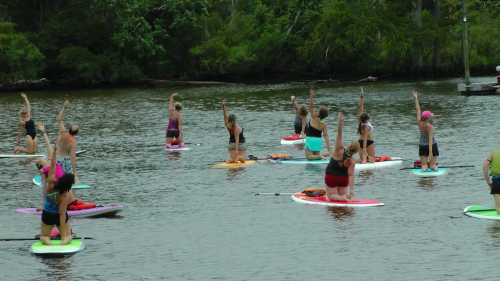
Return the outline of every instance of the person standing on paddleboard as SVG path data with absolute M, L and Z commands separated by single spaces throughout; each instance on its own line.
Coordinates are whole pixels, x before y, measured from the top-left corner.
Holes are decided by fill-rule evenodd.
M 307 121 L 307 116 L 308 114 L 307 109 L 305 105 L 299 105 L 295 96 L 291 96 L 291 99 L 295 115 L 294 126 L 294 131 L 295 135 L 299 135 L 300 137 L 304 137 L 305 135 L 305 129 Z
M 26 94 L 22 93 L 21 96 L 24 101 L 24 105 L 20 112 L 20 119 L 18 133 L 16 139 L 16 145 L 13 153 L 25 153 L 32 154 L 36 153 L 37 149 L 37 143 L 35 123 L 32 119 L 32 111 L 30 103 Z M 24 132 L 26 145 L 25 147 L 20 146 L 21 137 Z
M 64 121 L 64 115 L 65 107 L 69 106 L 69 101 L 65 99 L 62 109 L 57 116 L 57 120 L 59 128 L 59 135 L 57 139 L 57 144 L 58 148 L 56 162 L 63 167 L 65 173 L 73 173 L 75 180 L 78 184 L 79 180 L 77 170 L 77 159 L 76 155 L 77 147 L 77 141 L 76 137 L 79 131 L 79 125 L 68 125 L 67 130 Z
M 325 190 L 326 192 L 325 196 L 329 199 L 336 200 L 350 200 L 352 196 L 354 186 L 355 162 L 352 158 L 353 155 L 359 151 L 359 144 L 356 142 L 351 143 L 347 148 L 344 147 L 343 138 L 344 116 L 342 112 L 339 112 L 338 117 L 338 126 L 337 137 L 335 143 L 335 149 L 331 156 L 329 163 L 325 171 L 325 177 L 324 179 L 326 186 Z
M 315 91 L 311 88 L 309 92 L 309 105 L 310 119 L 305 128 L 305 134 L 306 134 L 304 150 L 305 152 L 305 157 L 309 160 L 317 160 L 322 158 L 321 153 L 323 146 L 323 137 L 328 153 L 331 153 L 330 148 L 327 126 L 323 121 L 328 115 L 328 109 L 322 105 L 319 110 L 320 111 L 316 111 L 314 107 L 314 101 Z
M 500 214 L 500 148 L 495 149 L 483 163 L 483 175 L 486 182 L 490 188 L 490 193 L 493 197 L 495 204 L 495 208 L 498 214 Z
M 415 91 L 413 91 L 413 95 L 415 99 L 416 115 L 418 125 L 420 134 L 419 147 L 419 154 L 421 165 L 421 169 L 424 171 L 429 171 L 429 169 L 436 171 L 437 169 L 437 162 L 439 154 L 438 145 L 434 137 L 434 131 L 432 118 L 434 114 L 430 111 L 421 112 L 421 110 L 418 98 L 418 93 Z
M 49 170 L 43 172 L 46 176 L 44 191 L 44 198 L 43 209 L 41 219 L 41 230 L 40 239 L 44 245 L 51 245 L 50 237 L 52 229 L 55 225 L 59 229 L 61 237 L 61 245 L 69 244 L 72 238 L 71 229 L 67 212 L 68 205 L 75 200 L 72 194 L 71 189 L 75 181 L 74 175 L 70 173 L 64 173 L 58 176 L 57 173 L 57 168 L 56 157 L 57 147 L 55 147 L 51 158 Z
M 235 163 L 239 162 L 244 163 L 246 158 L 246 154 L 245 139 L 243 132 L 243 128 L 241 128 L 237 122 L 236 116 L 233 114 L 228 114 L 225 98 L 222 101 L 222 106 L 224 118 L 225 125 L 229 133 L 230 138 L 229 139 L 229 144 L 228 149 L 230 160 L 226 162 Z
M 374 128 L 370 121 L 370 116 L 365 112 L 363 87 L 361 89 L 362 93 L 360 97 L 359 106 L 358 116 L 359 120 L 358 126 L 359 142 L 361 148 L 359 152 L 361 163 L 375 162 L 375 144 L 373 138 L 373 134 Z
M 176 102 L 174 104 L 174 97 L 178 95 L 178 93 L 174 93 L 170 95 L 169 99 L 168 116 L 169 116 L 168 125 L 166 131 L 166 144 L 173 145 L 183 145 L 182 120 L 182 112 L 181 114 L 182 106 L 180 103 Z

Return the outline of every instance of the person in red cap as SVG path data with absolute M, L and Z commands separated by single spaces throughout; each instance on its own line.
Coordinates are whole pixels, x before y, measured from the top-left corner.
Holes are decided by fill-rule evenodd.
M 415 99 L 416 112 L 416 116 L 420 133 L 419 150 L 419 154 L 421 165 L 422 171 L 437 170 L 437 161 L 439 154 L 438 146 L 436 141 L 434 137 L 434 131 L 432 123 L 432 117 L 433 115 L 431 111 L 425 111 L 421 112 L 420 106 L 418 98 L 418 93 L 415 91 L 413 91 L 413 95 Z

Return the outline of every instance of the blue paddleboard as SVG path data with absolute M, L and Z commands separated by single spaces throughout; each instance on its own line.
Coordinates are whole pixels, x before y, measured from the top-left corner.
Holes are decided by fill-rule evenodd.
M 420 177 L 435 177 L 439 176 L 444 175 L 447 173 L 448 169 L 446 168 L 438 168 L 436 171 L 428 169 L 426 170 L 425 171 L 420 168 L 413 168 L 415 169 L 410 169 L 413 174 Z

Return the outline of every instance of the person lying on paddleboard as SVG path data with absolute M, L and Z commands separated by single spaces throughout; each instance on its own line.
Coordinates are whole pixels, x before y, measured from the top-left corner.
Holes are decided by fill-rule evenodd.
M 228 149 L 230 160 L 227 162 L 232 163 L 240 162 L 244 163 L 246 158 L 246 154 L 245 139 L 243 132 L 243 128 L 241 128 L 237 122 L 236 116 L 233 114 L 228 115 L 226 103 L 225 99 L 223 99 L 222 104 L 225 125 L 229 133 L 230 138 L 229 139 L 229 144 Z
M 311 87 L 309 94 L 309 105 L 310 119 L 305 128 L 305 134 L 306 134 L 304 150 L 305 150 L 305 157 L 309 160 L 317 160 L 322 158 L 321 153 L 323 146 L 323 139 L 324 137 L 324 142 L 329 153 L 331 152 L 330 147 L 327 126 L 323 121 L 328 115 L 328 109 L 322 105 L 319 110 L 320 111 L 316 111 L 314 107 L 314 101 L 315 91 Z
M 16 145 L 14 151 L 16 153 L 25 153 L 32 154 L 36 153 L 37 149 L 37 143 L 35 123 L 32 118 L 32 111 L 31 106 L 26 94 L 22 93 L 21 96 L 24 101 L 24 105 L 20 112 L 20 119 L 18 133 L 16 139 Z M 20 146 L 20 141 L 23 134 L 25 139 L 26 145 L 25 147 Z
M 74 175 L 70 173 L 64 173 L 58 177 L 56 166 L 56 157 L 57 147 L 54 147 L 49 169 L 44 174 L 46 173 L 46 177 L 44 189 L 44 201 L 41 219 L 41 229 L 40 240 L 46 245 L 51 245 L 50 236 L 53 227 L 55 226 L 59 229 L 61 237 L 61 244 L 64 245 L 70 243 L 71 239 L 71 227 L 69 223 L 69 218 L 67 212 L 67 208 L 70 203 L 74 201 L 71 189 L 75 181 Z
M 79 131 L 79 125 L 69 125 L 65 126 L 64 119 L 64 115 L 65 107 L 69 106 L 69 101 L 65 99 L 62 109 L 57 116 L 57 120 L 59 128 L 59 135 L 57 139 L 57 144 L 58 148 L 56 162 L 63 167 L 65 173 L 73 173 L 75 180 L 78 184 L 79 180 L 77 170 L 77 159 L 76 155 L 77 147 L 77 141 L 76 137 Z
M 173 93 L 169 98 L 169 102 L 168 113 L 169 118 L 168 125 L 166 131 L 166 144 L 175 145 L 183 145 L 182 122 L 182 112 L 181 114 L 182 106 L 180 103 L 176 102 L 174 104 L 174 97 L 178 95 L 177 93 Z
M 363 88 L 362 93 L 360 97 L 359 106 L 358 119 L 359 117 L 358 129 L 360 149 L 359 154 L 361 163 L 366 163 L 367 161 L 371 162 L 375 162 L 375 144 L 373 138 L 373 134 L 374 128 L 370 121 L 370 116 L 365 112 L 364 99 Z
M 356 141 L 352 143 L 346 148 L 343 143 L 343 136 L 344 116 L 342 112 L 339 112 L 338 117 L 338 126 L 337 137 L 335 143 L 335 149 L 331 156 L 330 160 L 325 172 L 325 176 L 324 180 L 326 185 L 325 189 L 327 198 L 334 200 L 349 200 L 352 196 L 354 186 L 355 162 L 352 158 L 353 155 L 359 151 L 359 145 Z
M 427 111 L 421 112 L 421 110 L 418 98 L 418 93 L 415 91 L 413 91 L 413 95 L 415 99 L 416 115 L 418 125 L 420 133 L 419 148 L 419 154 L 421 165 L 421 169 L 424 171 L 428 171 L 428 169 L 437 170 L 437 162 L 439 154 L 438 146 L 436 141 L 434 137 L 433 120 L 432 121 L 433 114 L 431 111 Z
M 493 197 L 495 204 L 495 208 L 498 214 L 500 214 L 500 148 L 495 149 L 483 163 L 483 175 L 486 182 L 490 188 L 490 193 Z
M 307 116 L 308 114 L 307 109 L 305 105 L 299 105 L 295 96 L 291 96 L 291 99 L 295 115 L 294 126 L 294 131 L 296 135 L 300 135 L 302 137 L 306 136 L 305 135 L 305 129 L 307 121 Z

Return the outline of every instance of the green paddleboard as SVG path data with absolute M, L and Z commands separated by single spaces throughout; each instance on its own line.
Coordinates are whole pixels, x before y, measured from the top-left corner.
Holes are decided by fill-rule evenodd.
M 84 249 L 83 239 L 73 239 L 69 244 L 65 245 L 60 245 L 61 240 L 51 240 L 52 245 L 45 245 L 40 241 L 35 242 L 31 247 L 31 253 L 38 255 L 70 255 L 78 252 Z
M 485 207 L 478 205 L 470 205 L 472 206 L 467 206 L 464 210 L 464 214 L 471 217 L 483 219 L 496 220 L 500 220 L 500 215 L 498 214 L 497 213 L 495 209 Z
M 434 177 L 444 175 L 447 173 L 448 169 L 446 168 L 438 168 L 436 171 L 430 170 L 423 171 L 421 168 L 413 168 L 415 169 L 410 169 L 413 174 L 420 177 Z

